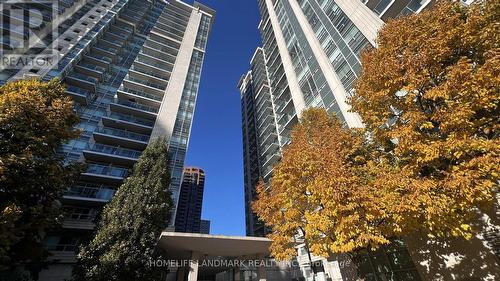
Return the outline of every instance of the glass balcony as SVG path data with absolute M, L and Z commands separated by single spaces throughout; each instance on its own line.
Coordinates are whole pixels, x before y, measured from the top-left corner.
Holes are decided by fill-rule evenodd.
M 157 42 L 151 39 L 149 39 L 145 42 L 144 47 L 149 48 L 158 52 L 161 52 L 168 55 L 169 59 L 169 60 L 173 60 L 175 63 L 175 58 L 178 53 L 178 48 L 171 46 L 166 45 L 162 43 Z
M 92 163 L 93 164 L 88 164 L 88 167 L 86 173 L 93 174 L 97 174 L 101 175 L 108 176 L 123 178 L 127 176 L 128 174 L 128 169 L 110 166 L 107 166 L 98 164 L 94 164 Z
M 263 149 L 261 153 L 261 156 L 266 154 L 271 148 L 275 148 L 277 151 L 278 147 L 277 143 L 273 142 L 263 147 Z
M 156 108 L 148 106 L 133 102 L 117 99 L 116 98 L 114 102 L 121 105 L 142 110 L 153 113 L 158 113 L 158 108 Z
M 165 80 L 169 80 L 169 77 L 164 75 L 161 75 L 153 71 L 149 71 L 141 68 L 135 67 L 137 66 L 133 66 L 129 69 L 143 74 L 149 75 L 155 77 L 159 79 Z
M 115 42 L 119 43 L 120 45 L 124 44 L 124 43 L 127 39 L 127 37 L 118 34 L 113 32 L 108 32 L 104 34 L 104 38 L 108 41 Z
M 165 90 L 166 86 L 162 86 L 158 84 L 148 81 L 144 81 L 144 80 L 132 77 L 129 76 L 131 75 L 127 75 L 124 79 L 130 81 L 143 85 L 145 85 L 156 89 L 161 91 Z
M 108 188 L 104 187 L 87 186 L 83 185 L 76 185 L 78 186 L 73 186 L 67 189 L 64 193 L 65 196 L 78 197 L 82 197 L 87 198 L 104 200 L 109 201 L 117 191 L 109 187 Z
M 259 131 L 258 138 L 260 139 L 264 134 L 270 130 L 270 129 L 275 128 L 274 123 L 269 123 L 260 130 Z
M 292 101 L 292 98 L 290 97 L 287 101 L 283 102 L 280 102 L 282 101 L 276 103 L 276 112 L 282 112 L 284 108 L 285 109 Z
M 280 117 L 280 121 L 282 121 L 283 122 L 279 122 L 278 129 L 280 133 L 286 129 L 291 122 L 290 121 L 296 117 L 296 116 L 295 112 L 294 114 L 287 114 Z
M 270 154 L 269 154 L 264 158 L 262 162 L 264 163 L 263 166 L 264 166 L 268 165 L 272 163 L 273 165 L 276 161 L 274 160 L 278 160 L 280 157 L 279 153 L 279 149 L 277 149 Z
M 261 110 L 257 118 L 257 120 L 258 122 L 262 121 L 263 118 L 262 117 L 267 116 L 272 114 L 272 108 L 270 106 L 266 106 L 266 107 L 262 109 L 262 112 Z M 265 120 L 266 117 L 263 119 Z
M 134 123 L 146 126 L 151 127 L 154 125 L 154 121 L 149 120 L 140 118 L 130 115 L 114 112 L 109 111 L 107 115 L 107 117 L 128 122 Z
M 128 37 L 133 31 L 134 30 L 125 27 L 123 26 L 119 26 L 115 25 L 111 27 L 112 31 L 115 33 L 117 33 L 113 31 L 116 30 L 121 33 L 124 34 L 126 34 Z
M 120 41 L 120 44 L 117 43 L 113 41 L 111 41 L 107 38 L 102 38 L 101 37 L 100 42 L 102 42 L 101 47 L 102 45 L 103 44 L 108 45 L 113 47 L 111 48 L 117 48 L 117 49 L 121 48 L 122 44 Z
M 128 87 L 121 86 L 118 90 L 123 92 L 132 94 L 143 97 L 151 99 L 162 102 L 162 97 L 152 94 L 144 92 L 145 91 L 140 91 L 128 88 Z
M 101 44 L 94 46 L 95 50 L 96 50 L 114 55 L 116 55 L 118 52 L 118 48 L 120 48 L 120 45 L 103 39 L 102 41 L 106 42 L 107 44 L 116 46 L 116 48 L 109 47 L 102 44 Z
M 93 101 L 96 97 L 96 94 L 90 91 L 74 86 L 68 86 L 65 92 L 72 96 L 75 100 L 86 105 Z
M 105 72 L 105 68 L 99 66 L 84 62 L 81 62 L 76 65 L 80 67 L 81 67 L 98 72 L 101 74 Z
M 148 39 L 145 44 L 148 47 L 165 52 L 171 55 L 176 56 L 180 48 L 180 44 L 168 40 L 162 37 L 152 34 Z
M 78 80 L 86 82 L 93 84 L 96 84 L 98 81 L 98 79 L 93 77 L 90 77 L 86 75 L 80 73 L 74 72 L 73 72 L 67 76 L 67 78 L 72 79 Z
M 93 147 L 89 150 L 93 151 L 107 154 L 120 156 L 130 158 L 137 159 L 141 156 L 141 151 L 139 151 L 123 148 L 107 145 L 96 143 L 95 143 Z
M 268 179 L 271 174 L 272 174 L 273 167 L 271 166 L 267 166 L 264 170 L 263 168 L 262 174 L 264 178 L 264 179 Z
M 95 53 L 91 53 L 91 54 L 85 56 L 91 59 L 102 61 L 109 64 L 110 63 L 112 63 L 112 59 L 109 57 L 103 56 Z
M 146 64 L 146 65 L 154 67 L 160 69 L 164 71 L 171 72 L 173 68 L 173 67 L 170 63 L 164 62 L 155 62 L 153 59 L 139 56 L 137 56 L 136 61 Z
M 143 142 L 148 142 L 150 137 L 147 135 L 145 135 L 133 132 L 107 127 L 101 127 L 96 130 L 97 133 L 101 133 L 124 138 L 135 140 Z

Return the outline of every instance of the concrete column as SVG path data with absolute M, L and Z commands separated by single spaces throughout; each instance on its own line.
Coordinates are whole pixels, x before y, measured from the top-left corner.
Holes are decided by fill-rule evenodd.
M 191 257 L 191 261 L 189 266 L 188 279 L 187 281 L 197 281 L 198 276 L 198 272 L 200 253 L 198 252 L 192 252 Z
M 239 267 L 235 267 L 234 269 L 233 267 L 233 281 L 240 281 L 241 279 L 241 274 L 240 269 Z
M 266 273 L 266 269 L 264 265 L 262 264 L 263 262 L 261 261 L 265 261 L 265 256 L 263 255 L 258 255 L 259 264 L 257 267 L 257 279 L 260 281 L 266 281 L 267 278 Z
M 185 268 L 183 267 L 181 267 L 177 269 L 177 276 L 176 281 L 184 281 L 185 272 Z
M 166 137 L 168 144 L 172 135 L 178 110 L 190 64 L 194 46 L 202 14 L 195 9 L 193 9 L 184 34 L 183 40 L 180 46 L 168 85 L 165 91 L 163 98 L 151 136 L 150 142 L 159 137 Z M 151 33 L 163 36 L 160 34 L 153 31 Z

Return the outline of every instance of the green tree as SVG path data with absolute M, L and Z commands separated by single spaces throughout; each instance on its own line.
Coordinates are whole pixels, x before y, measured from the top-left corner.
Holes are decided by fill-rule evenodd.
M 64 188 L 72 183 L 80 170 L 77 165 L 64 164 L 62 156 L 56 153 L 56 149 L 65 142 L 78 136 L 78 132 L 73 128 L 78 122 L 78 116 L 74 113 L 72 100 L 66 95 L 64 86 L 58 81 L 54 80 L 47 83 L 36 80 L 25 80 L 5 84 L 0 89 L 0 273 L 8 271 L 20 265 L 26 266 L 35 276 L 47 254 L 41 243 L 45 231 L 52 226 L 55 226 L 60 215 L 60 208 L 58 200 L 62 195 Z
M 413 199 L 416 226 L 434 236 L 461 236 L 467 238 L 472 234 L 469 223 L 478 208 L 488 207 L 494 198 L 500 178 L 500 141 L 499 137 L 500 119 L 500 31 L 499 27 L 500 1 L 476 1 L 469 8 L 458 1 L 440 1 L 434 8 L 417 14 L 391 21 L 380 30 L 377 40 L 378 48 L 365 52 L 362 57 L 362 74 L 358 80 L 355 93 L 351 101 L 353 110 L 359 113 L 376 141 L 385 145 L 384 149 L 398 158 L 398 167 L 406 173 L 400 176 L 411 179 L 411 183 L 406 189 L 406 194 Z
M 78 256 L 78 263 L 74 271 L 74 280 L 97 281 L 158 280 L 158 271 L 149 264 L 158 255 L 155 250 L 160 234 L 168 225 L 172 206 L 172 202 L 169 190 L 170 174 L 168 167 L 168 159 L 167 142 L 165 138 L 158 138 L 148 146 L 134 166 L 132 175 L 128 177 L 118 190 L 110 203 L 105 206 L 95 236 L 88 246 L 83 246 Z

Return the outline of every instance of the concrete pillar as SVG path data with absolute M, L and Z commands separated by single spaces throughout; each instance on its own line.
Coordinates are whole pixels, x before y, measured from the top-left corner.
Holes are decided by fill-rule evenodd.
M 176 281 L 184 281 L 185 272 L 185 268 L 184 267 L 181 267 L 177 268 L 177 276 Z
M 267 278 L 266 273 L 266 269 L 264 264 L 265 260 L 265 256 L 263 255 L 258 255 L 259 265 L 258 263 L 257 270 L 257 280 L 262 281 L 266 281 Z
M 198 272 L 200 253 L 198 252 L 192 252 L 191 257 L 191 261 L 189 266 L 188 279 L 187 281 L 197 281 L 198 276 Z
M 239 267 L 235 267 L 234 269 L 233 267 L 233 281 L 241 281 L 241 272 Z

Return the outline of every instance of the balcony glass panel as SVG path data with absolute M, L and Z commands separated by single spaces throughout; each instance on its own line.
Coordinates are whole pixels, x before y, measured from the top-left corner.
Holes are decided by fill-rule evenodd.
M 115 99 L 115 103 L 126 106 L 142 110 L 154 113 L 156 113 L 158 112 L 158 108 L 155 108 L 144 105 L 138 103 L 122 100 L 118 99 Z
M 149 136 L 128 131 L 107 127 L 101 127 L 96 130 L 96 132 L 101 133 L 108 134 L 119 137 L 127 138 L 140 141 L 145 142 L 149 141 Z
M 132 70 L 136 71 L 140 73 L 152 76 L 163 80 L 167 80 L 169 79 L 168 76 L 162 75 L 159 74 L 153 71 L 146 70 L 135 66 L 132 66 L 131 69 Z
M 163 99 L 160 97 L 159 96 L 144 92 L 145 91 L 140 91 L 128 88 L 128 87 L 121 86 L 119 89 L 119 90 L 124 92 L 129 93 L 147 98 L 155 100 L 160 101 Z
M 87 173 L 97 174 L 102 175 L 108 176 L 119 177 L 123 178 L 127 176 L 128 172 L 128 169 L 110 166 L 107 166 L 98 164 L 94 164 L 90 163 L 92 164 L 88 164 Z
M 160 85 L 149 81 L 144 81 L 144 80 L 132 77 L 131 78 L 128 74 L 125 78 L 125 80 L 127 80 L 138 83 L 144 85 L 160 90 L 165 90 L 166 87 Z
M 98 82 L 98 79 L 96 78 L 81 74 L 76 72 L 72 72 L 69 76 L 68 74 L 68 78 L 74 78 L 85 81 L 90 83 L 95 84 Z
M 97 143 L 91 148 L 91 152 L 92 151 L 108 154 L 121 156 L 131 158 L 138 159 L 141 154 L 141 152 L 139 151 L 123 148 L 112 146 Z
M 64 193 L 64 195 L 69 196 L 89 198 L 106 200 L 110 200 L 113 196 L 115 192 L 115 190 L 111 188 L 98 187 L 81 185 L 76 185 L 78 186 L 73 186 L 67 189 Z
M 148 126 L 152 126 L 154 125 L 154 121 L 143 119 L 133 116 L 115 112 L 110 112 L 106 115 L 111 118 L 129 122 L 136 123 L 142 125 Z
M 99 66 L 83 62 L 79 62 L 81 63 L 78 63 L 78 66 L 82 67 L 103 73 L 105 70 L 104 68 Z

